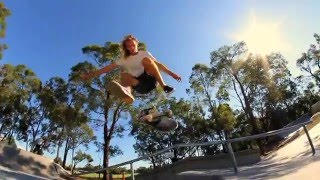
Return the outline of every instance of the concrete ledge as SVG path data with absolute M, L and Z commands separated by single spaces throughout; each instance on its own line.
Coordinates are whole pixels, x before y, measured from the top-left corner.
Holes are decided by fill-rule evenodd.
M 183 160 L 177 162 L 171 165 L 175 172 L 180 172 L 189 170 L 202 169 L 217 169 L 233 167 L 232 161 L 229 154 L 219 154 L 217 155 L 208 156 L 194 157 L 190 157 Z M 257 150 L 248 150 L 236 152 L 235 155 L 237 163 L 238 166 L 249 165 L 259 162 L 261 160 L 259 150 L 255 149 Z

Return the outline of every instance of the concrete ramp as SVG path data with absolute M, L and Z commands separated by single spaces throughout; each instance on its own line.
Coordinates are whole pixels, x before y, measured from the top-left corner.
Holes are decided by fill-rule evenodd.
M 137 176 L 136 180 L 158 180 L 162 179 L 171 180 L 218 180 L 227 179 L 229 180 L 252 179 L 256 180 L 275 179 L 287 180 L 298 179 L 319 180 L 320 160 L 320 123 L 318 123 L 309 131 L 310 137 L 312 140 L 316 151 L 315 155 L 313 155 L 307 136 L 303 134 L 269 155 L 265 157 L 261 157 L 261 161 L 241 166 L 241 163 L 238 162 L 238 172 L 236 175 L 232 166 L 210 168 L 213 166 L 207 163 L 206 167 L 202 166 L 196 166 L 200 168 L 195 169 L 185 168 L 189 166 L 188 162 L 181 164 L 182 168 L 176 170 L 174 167 L 165 169 L 165 171 L 157 174 L 156 172 L 144 175 Z M 320 112 L 312 118 L 319 119 L 320 117 Z M 217 161 L 211 161 L 213 165 Z M 222 164 L 222 161 L 217 163 Z
M 210 179 L 211 176 L 220 176 L 228 180 L 249 179 L 261 180 L 268 179 L 276 179 L 287 180 L 300 179 L 317 180 L 319 179 L 320 161 L 320 122 L 310 130 L 309 133 L 314 144 L 316 150 L 316 154 L 312 156 L 312 152 L 307 138 L 305 134 L 301 135 L 296 139 L 281 148 L 268 156 L 263 158 L 261 162 L 248 166 L 240 166 L 238 169 L 238 174 L 233 173 L 233 168 L 202 170 L 201 169 L 197 170 L 181 172 L 177 174 L 177 176 L 184 177 L 195 177 L 198 175 L 205 176 Z
M 66 171 L 59 165 L 53 162 L 53 160 L 21 149 L 5 145 L 0 143 L 0 179 L 5 177 L 7 179 L 64 179 L 68 179 L 69 175 L 67 171 Z

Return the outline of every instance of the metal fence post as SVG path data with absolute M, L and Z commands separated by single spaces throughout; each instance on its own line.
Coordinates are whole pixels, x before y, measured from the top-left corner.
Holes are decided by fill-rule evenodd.
M 132 180 L 135 180 L 134 174 L 133 163 L 131 163 L 130 166 L 131 170 L 131 174 Z
M 307 129 L 305 125 L 303 125 L 303 128 L 307 137 L 312 150 L 313 156 L 315 153 L 315 149 L 313 144 L 312 139 L 311 139 Z
M 232 146 L 230 142 L 227 142 L 228 151 L 232 160 L 233 165 L 235 174 L 239 173 L 238 172 L 236 159 L 233 151 Z

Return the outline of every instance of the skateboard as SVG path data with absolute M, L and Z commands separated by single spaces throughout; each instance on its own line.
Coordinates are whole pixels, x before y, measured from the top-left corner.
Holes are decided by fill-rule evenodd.
M 150 126 L 155 129 L 162 132 L 169 132 L 174 130 L 178 127 L 178 123 L 174 120 L 172 118 L 173 115 L 171 110 L 165 110 L 161 112 L 158 111 L 154 105 L 153 107 L 141 110 L 138 116 L 138 121 L 139 121 Z
M 172 115 L 173 115 L 171 110 L 165 110 L 161 112 L 158 111 L 154 105 L 150 108 L 142 109 L 139 114 L 138 117 L 138 121 L 148 125 L 159 131 L 163 132 L 167 132 L 175 130 L 178 126 L 178 124 L 174 119 L 173 121 Z M 133 103 L 134 99 L 134 98 L 130 91 L 119 83 L 115 81 L 111 81 L 111 82 L 108 89 L 110 93 L 118 99 L 122 100 L 124 102 L 129 105 Z

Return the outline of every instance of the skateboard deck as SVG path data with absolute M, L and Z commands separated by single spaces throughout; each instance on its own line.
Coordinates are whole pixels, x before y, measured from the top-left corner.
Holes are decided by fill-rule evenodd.
M 155 129 L 162 132 L 169 132 L 174 130 L 178 127 L 178 123 L 176 121 L 172 119 L 172 111 L 170 110 L 164 111 L 160 113 L 155 107 L 151 108 L 141 110 L 141 111 L 139 115 L 139 121 L 150 126 Z
M 159 131 L 163 132 L 167 132 L 175 130 L 178 126 L 178 124 L 176 121 L 172 119 L 172 112 L 171 110 L 167 110 L 160 113 L 155 107 L 151 107 L 153 108 L 149 108 L 141 110 L 138 118 L 140 123 L 141 122 L 150 126 Z M 134 98 L 129 90 L 121 85 L 121 84 L 115 81 L 111 81 L 108 89 L 111 95 L 124 102 L 129 105 L 133 103 L 134 99 Z

